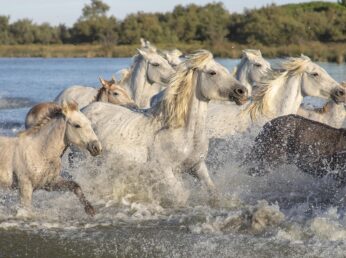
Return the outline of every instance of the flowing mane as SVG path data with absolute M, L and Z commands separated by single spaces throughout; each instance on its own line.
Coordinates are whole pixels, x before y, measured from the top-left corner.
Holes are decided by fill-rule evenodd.
M 163 99 L 160 105 L 161 112 L 164 125 L 169 128 L 176 128 L 184 126 L 186 122 L 191 98 L 193 93 L 194 88 L 193 81 L 193 75 L 196 69 L 200 69 L 208 63 L 213 57 L 209 51 L 205 50 L 200 50 L 188 56 L 186 60 L 178 66 L 178 70 L 174 76 L 171 79 L 166 91 Z
M 295 58 L 292 57 L 287 59 L 287 60 L 282 63 L 282 69 L 286 70 L 288 73 L 288 75 L 295 75 L 303 73 L 306 69 L 306 67 L 310 62 L 311 64 L 311 59 L 308 57 L 304 55 L 301 55 L 301 57 Z
M 48 106 L 45 113 L 40 116 L 35 124 L 30 128 L 26 130 L 22 131 L 17 134 L 17 136 L 21 137 L 22 136 L 26 136 L 35 134 L 38 132 L 46 125 L 52 120 L 63 116 L 62 109 L 61 105 L 55 104 L 57 105 Z M 69 103 L 69 107 L 73 110 L 77 110 L 78 107 L 76 103 Z
M 279 70 L 273 71 L 275 70 L 269 71 L 267 77 L 261 82 L 257 84 L 259 84 L 256 91 L 254 91 L 253 96 L 253 100 L 251 104 L 245 110 L 250 113 L 251 120 L 256 120 L 258 115 L 259 114 L 266 115 L 270 115 L 269 104 L 270 106 L 268 99 L 273 89 L 276 85 L 284 83 L 288 77 L 300 74 L 305 71 L 306 67 L 311 61 L 307 56 L 302 55 L 298 58 L 289 58 L 282 63 L 282 67 L 283 71 Z

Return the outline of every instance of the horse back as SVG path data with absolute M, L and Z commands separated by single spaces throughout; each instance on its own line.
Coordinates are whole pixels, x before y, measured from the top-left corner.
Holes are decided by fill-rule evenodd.
M 324 124 L 301 117 L 297 115 L 285 115 L 272 120 L 264 125 L 263 129 L 257 137 L 256 136 L 253 152 L 258 156 L 264 155 L 264 153 L 272 155 L 283 155 L 295 157 L 298 156 L 308 160 L 313 160 L 320 156 L 330 156 L 346 150 L 346 129 L 337 129 Z

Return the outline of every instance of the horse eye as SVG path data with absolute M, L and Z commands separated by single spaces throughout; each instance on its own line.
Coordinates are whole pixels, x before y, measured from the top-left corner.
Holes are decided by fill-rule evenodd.
M 152 65 L 156 67 L 160 66 L 160 64 L 158 63 L 152 63 Z
M 210 70 L 209 75 L 213 75 L 211 76 L 216 75 L 216 72 L 215 71 L 211 71 Z
M 117 96 L 120 95 L 116 92 L 113 93 L 114 96 Z
M 262 64 L 257 63 L 253 64 L 257 67 L 262 67 Z
M 82 127 L 78 124 L 77 124 L 72 125 L 76 128 L 80 128 Z
M 319 75 L 319 74 L 315 72 L 315 73 L 310 74 L 314 77 L 320 76 Z

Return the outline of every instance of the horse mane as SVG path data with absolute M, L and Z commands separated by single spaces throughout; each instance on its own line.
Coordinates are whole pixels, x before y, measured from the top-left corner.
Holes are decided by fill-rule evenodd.
M 288 72 L 288 75 L 295 75 L 303 73 L 306 69 L 306 67 L 310 62 L 311 64 L 311 59 L 308 57 L 304 55 L 300 55 L 302 56 L 295 58 L 291 57 L 282 63 L 281 67 Z
M 26 136 L 35 134 L 38 132 L 46 125 L 52 120 L 60 117 L 63 116 L 62 109 L 63 108 L 59 105 L 54 103 L 49 103 L 48 108 L 44 111 L 46 111 L 43 115 L 39 117 L 36 123 L 30 128 L 26 130 L 22 131 L 17 134 L 17 136 L 21 137 L 22 136 Z M 71 109 L 73 110 L 77 110 L 77 105 L 73 103 L 74 104 L 69 104 Z
M 258 115 L 259 114 L 266 115 L 270 115 L 269 104 L 268 97 L 270 96 L 271 92 L 279 80 L 287 80 L 288 77 L 300 74 L 305 71 L 306 67 L 311 61 L 307 56 L 301 55 L 301 57 L 295 58 L 287 58 L 282 64 L 282 70 L 273 70 L 269 71 L 267 75 L 262 82 L 258 83 L 258 87 L 257 87 L 253 94 L 253 101 L 246 109 L 250 114 L 251 120 L 256 120 Z
M 188 56 L 186 60 L 179 65 L 176 74 L 173 75 L 167 88 L 164 97 L 159 106 L 161 113 L 163 122 L 165 127 L 172 128 L 176 128 L 185 126 L 187 119 L 190 103 L 193 93 L 194 88 L 193 81 L 193 75 L 196 70 L 200 69 L 208 63 L 213 57 L 209 51 L 205 50 L 199 50 Z

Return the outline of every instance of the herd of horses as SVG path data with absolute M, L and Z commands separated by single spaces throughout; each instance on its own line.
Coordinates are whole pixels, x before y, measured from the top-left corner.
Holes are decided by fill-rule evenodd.
M 33 191 L 37 189 L 72 191 L 84 206 L 87 215 L 95 215 L 95 210 L 87 200 L 78 184 L 61 176 L 61 158 L 70 144 L 89 151 L 92 156 L 102 155 L 104 159 L 120 161 L 130 167 L 134 165 L 158 168 L 164 188 L 170 195 L 174 196 L 176 204 L 184 204 L 188 198 L 183 193 L 183 184 L 180 172 L 187 172 L 197 177 L 207 188 L 213 198 L 217 198 L 217 189 L 209 173 L 205 162 L 210 138 L 241 133 L 254 126 L 264 126 L 244 163 L 251 175 L 262 175 L 284 163 L 292 163 L 305 172 L 320 176 L 331 173 L 340 181 L 345 182 L 346 162 L 346 146 L 345 111 L 346 94 L 344 85 L 335 81 L 325 70 L 305 56 L 285 59 L 279 69 L 274 69 L 262 56 L 260 50 L 244 50 L 241 61 L 232 72 L 214 60 L 210 51 L 200 50 L 184 57 L 179 50 L 159 51 L 147 41 L 143 42 L 130 68 L 124 69 L 120 80 L 113 78 L 109 81 L 100 78 L 101 88 L 73 86 L 62 91 L 53 102 L 40 103 L 32 108 L 27 115 L 25 123 L 26 130 L 13 137 L 0 137 L 0 186 L 19 189 L 21 204 L 30 210 Z M 307 109 L 301 104 L 306 96 L 326 98 L 326 105 L 319 109 Z

